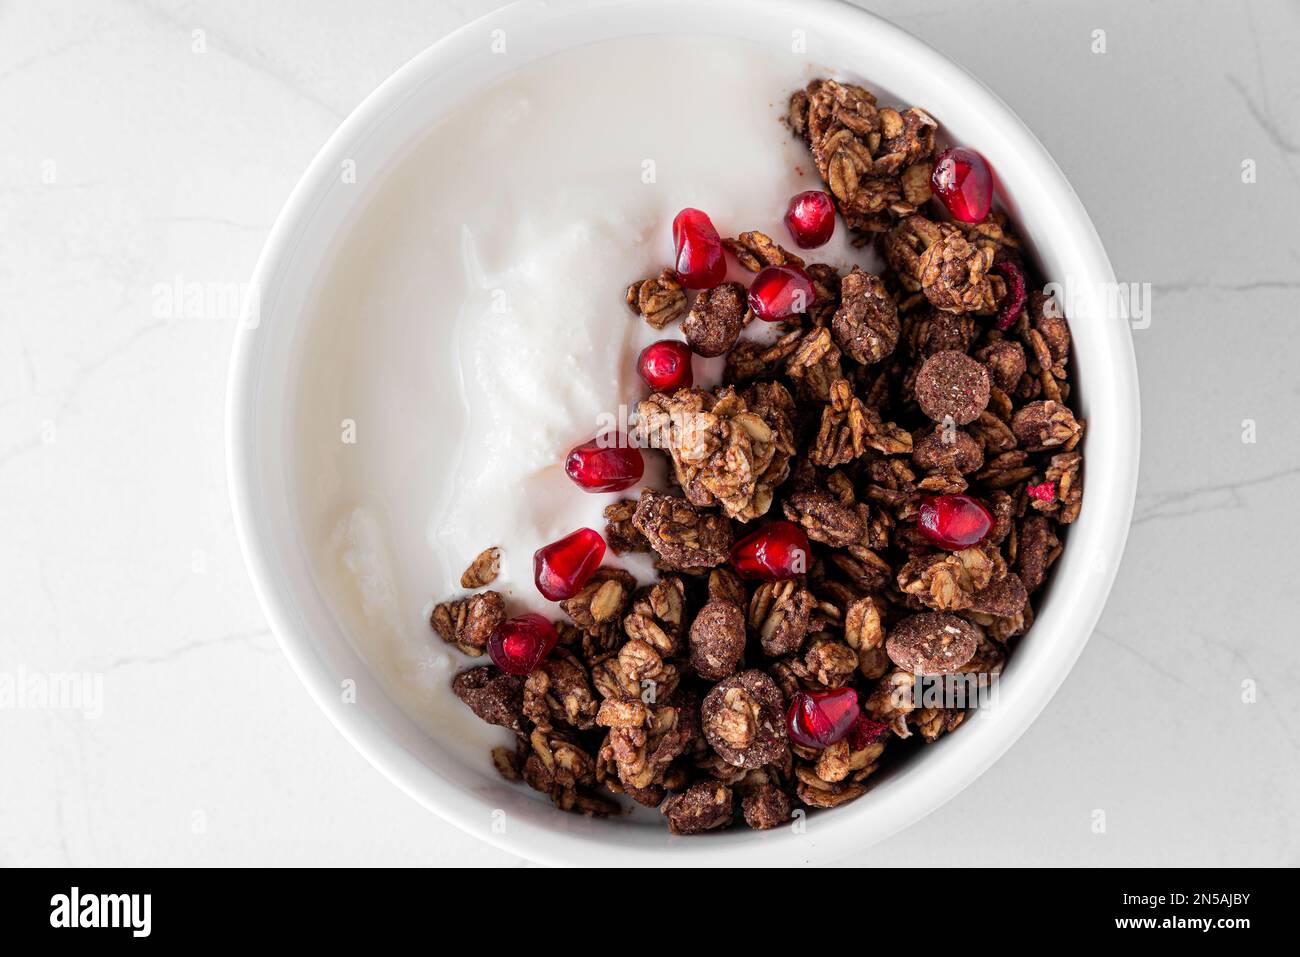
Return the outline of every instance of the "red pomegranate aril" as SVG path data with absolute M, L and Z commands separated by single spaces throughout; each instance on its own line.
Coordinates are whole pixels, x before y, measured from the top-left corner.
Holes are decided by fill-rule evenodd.
M 651 389 L 662 392 L 669 392 L 692 386 L 693 376 L 691 361 L 692 351 L 687 343 L 677 340 L 661 340 L 646 347 L 639 355 L 637 365 L 638 373 Z
M 759 272 L 752 282 L 749 292 L 749 305 L 757 317 L 768 322 L 779 321 L 807 311 L 816 296 L 811 279 L 803 270 L 794 266 L 767 266 Z
M 853 751 L 860 751 L 881 738 L 889 729 L 889 725 L 883 722 L 873 720 L 864 713 L 860 713 L 848 733 L 849 748 Z
M 790 201 L 785 218 L 786 225 L 795 242 L 800 248 L 809 249 L 824 245 L 834 233 L 836 210 L 832 197 L 824 191 L 812 190 L 797 194 Z
M 704 289 L 719 285 L 725 278 L 727 269 L 720 236 L 707 215 L 698 209 L 684 208 L 674 219 L 672 228 L 675 253 L 675 269 L 682 285 L 689 289 Z
M 617 492 L 631 487 L 641 480 L 644 472 L 644 460 L 640 449 L 630 445 L 624 433 L 607 433 L 573 448 L 566 457 L 565 472 L 580 488 L 590 492 Z
M 1010 328 L 1017 320 L 1027 300 L 1026 284 L 1023 273 L 1015 264 L 1008 261 L 993 264 L 991 271 L 1003 277 L 1006 281 L 1007 291 L 999 306 L 995 326 L 999 330 L 1004 331 Z
M 1055 497 L 1055 484 L 1049 481 L 1045 481 L 1039 484 L 1027 486 L 1026 490 L 1029 497 L 1041 501 L 1051 503 Z
M 536 551 L 534 555 L 535 583 L 540 593 L 550 601 L 566 600 L 577 594 L 602 560 L 606 549 L 606 544 L 599 533 L 589 528 L 581 528 L 573 533 Z
M 810 553 L 808 538 L 803 528 L 793 522 L 775 521 L 735 543 L 730 554 L 730 562 L 741 578 L 773 581 L 791 578 L 807 572 Z
M 798 744 L 815 749 L 823 749 L 839 741 L 849 734 L 859 716 L 858 697 L 855 689 L 847 687 L 818 692 L 798 692 L 793 697 L 787 713 L 787 728 L 790 738 Z
M 932 188 L 954 218 L 964 222 L 979 222 L 989 214 L 993 192 L 991 171 L 982 156 L 974 151 L 958 147 L 943 150 L 938 156 L 932 175 Z
M 925 497 L 918 510 L 917 527 L 929 541 L 941 548 L 954 551 L 969 547 L 979 543 L 987 536 L 994 524 L 993 516 L 984 505 L 969 496 L 957 494 Z
M 489 656 L 495 665 L 509 674 L 523 676 L 530 674 L 555 646 L 558 636 L 553 624 L 545 617 L 536 613 L 528 613 L 503 622 L 495 628 L 489 638 L 488 645 Z

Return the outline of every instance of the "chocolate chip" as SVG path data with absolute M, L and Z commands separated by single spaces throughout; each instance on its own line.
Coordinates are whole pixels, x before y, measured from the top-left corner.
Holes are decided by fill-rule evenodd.
M 936 353 L 927 359 L 918 373 L 915 388 L 916 398 L 923 412 L 934 421 L 943 423 L 949 417 L 959 426 L 975 421 L 988 405 L 990 398 L 990 385 L 988 371 L 980 363 L 963 353 L 950 350 Z
M 979 636 L 972 624 L 954 615 L 939 613 L 920 613 L 901 620 L 890 629 L 886 641 L 886 649 L 889 657 L 894 664 L 905 671 L 930 675 L 955 673 L 973 657 L 978 646 Z

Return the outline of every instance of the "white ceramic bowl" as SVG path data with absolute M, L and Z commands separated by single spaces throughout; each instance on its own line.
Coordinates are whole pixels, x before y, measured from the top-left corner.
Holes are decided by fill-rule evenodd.
M 368 759 L 421 804 L 486 841 L 535 860 L 592 864 L 790 863 L 829 859 L 863 848 L 923 817 L 977 778 L 1024 732 L 1061 684 L 1091 634 L 1120 561 L 1134 500 L 1139 450 L 1138 390 L 1129 327 L 1122 317 L 1108 316 L 1100 291 L 1115 286 L 1113 273 L 1090 219 L 1054 161 L 1024 124 L 991 91 L 919 40 L 871 14 L 830 0 L 647 0 L 529 3 L 512 4 L 452 34 L 408 63 L 356 109 L 317 156 L 278 218 L 254 275 L 260 311 L 238 334 L 232 362 L 228 415 L 229 476 L 236 520 L 252 578 L 279 643 L 322 710 Z M 361 662 L 316 589 L 299 533 L 288 474 L 290 365 L 295 339 L 337 233 L 359 200 L 360 190 L 339 181 L 345 160 L 371 170 L 383 169 L 441 115 L 500 75 L 527 61 L 597 40 L 653 33 L 731 36 L 789 53 L 793 36 L 805 37 L 809 61 L 846 73 L 933 113 L 952 142 L 976 144 L 998 173 L 1000 196 L 1049 278 L 1071 282 L 1077 404 L 1087 422 L 1085 508 L 1071 531 L 1030 636 L 1018 646 L 1001 681 L 997 706 L 977 712 L 962 729 L 879 779 L 864 799 L 809 819 L 804 833 L 736 829 L 699 838 L 671 838 L 664 828 L 564 815 L 518 788 L 454 760 L 389 699 Z M 488 40 L 497 28 L 526 41 L 526 55 L 493 56 Z M 344 679 L 357 681 L 357 704 L 344 703 L 339 690 Z M 504 833 L 492 827 L 496 809 L 506 810 Z

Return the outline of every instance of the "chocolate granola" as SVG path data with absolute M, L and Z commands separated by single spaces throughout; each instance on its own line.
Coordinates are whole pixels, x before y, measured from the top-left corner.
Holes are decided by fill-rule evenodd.
M 995 675 L 1032 623 L 1034 603 L 1082 505 L 1082 422 L 1071 409 L 1070 331 L 1056 304 L 1024 281 L 1033 273 L 1011 224 L 997 210 L 972 223 L 942 218 L 931 191 L 938 123 L 923 110 L 882 108 L 869 90 L 832 80 L 816 80 L 791 96 L 788 120 L 860 246 L 874 242 L 887 266 L 878 274 L 806 261 L 758 230 L 719 242 L 749 272 L 793 268 L 812 295 L 766 342 L 743 335 L 755 317 L 741 282 L 699 284 L 682 261 L 626 288 L 626 304 L 658 330 L 677 322 L 696 355 L 726 358 L 721 385 L 649 392 L 636 409 L 639 439 L 669 463 L 669 488 L 648 488 L 605 507 L 605 539 L 615 555 L 650 551 L 661 577 L 645 587 L 619 567 L 600 567 L 562 602 L 557 647 L 526 676 L 483 664 L 456 675 L 452 689 L 480 718 L 516 732 L 517 746 L 492 752 L 500 773 L 545 793 L 562 809 L 589 814 L 614 813 L 613 793 L 660 810 L 673 834 L 694 834 L 743 823 L 758 830 L 782 826 L 798 808 L 833 808 L 864 795 L 876 770 L 960 726 L 967 707 L 917 699 L 916 676 Z M 481 655 L 507 614 L 500 594 L 484 591 L 437 604 L 430 621 L 442 638 L 470 655 Z M 842 700 L 848 688 L 857 695 L 851 722 L 823 741 L 796 725 L 795 702 Z M 797 566 L 757 575 L 780 549 L 751 551 L 753 535 L 779 526 L 807 544 Z M 481 589 L 496 577 L 500 554 L 489 548 L 467 568 L 462 586 Z M 960 518 L 951 529 L 932 526 L 949 512 Z

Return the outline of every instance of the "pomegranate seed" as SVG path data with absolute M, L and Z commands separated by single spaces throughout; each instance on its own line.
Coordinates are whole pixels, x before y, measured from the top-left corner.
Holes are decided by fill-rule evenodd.
M 1051 503 L 1055 497 L 1055 484 L 1049 481 L 1045 481 L 1036 485 L 1029 485 L 1027 488 L 1027 494 L 1032 498 L 1041 501 Z
M 836 211 L 833 200 L 830 195 L 822 191 L 813 190 L 797 194 L 790 201 L 785 219 L 788 230 L 798 246 L 807 249 L 818 247 L 826 243 L 834 232 Z
M 674 219 L 672 228 L 675 252 L 675 268 L 682 286 L 691 289 L 711 288 L 724 281 L 727 269 L 720 237 L 708 216 L 698 209 L 686 208 L 679 212 Z
M 858 698 L 856 689 L 846 687 L 818 692 L 798 692 L 793 697 L 787 713 L 787 728 L 791 739 L 797 743 L 810 748 L 823 749 L 843 739 L 853 727 L 859 716 Z
M 644 381 L 655 391 L 668 392 L 692 386 L 693 378 L 691 359 L 692 352 L 688 344 L 677 340 L 661 340 L 646 347 L 639 355 L 637 365 L 638 372 Z
M 977 222 L 983 220 L 990 210 L 992 197 L 992 175 L 986 162 L 977 152 L 962 148 L 949 148 L 938 155 L 932 176 L 932 188 L 955 219 L 965 222 Z
M 546 617 L 536 613 L 528 613 L 502 622 L 495 628 L 489 638 L 488 645 L 489 656 L 495 665 L 509 674 L 520 676 L 529 675 L 556 645 L 558 635 L 553 625 Z
M 800 525 L 787 521 L 775 521 L 735 543 L 730 554 L 730 562 L 740 576 L 747 579 L 780 580 L 807 573 L 809 560 L 809 543 L 806 533 Z
M 759 319 L 771 322 L 779 321 L 796 314 L 804 313 L 813 302 L 815 295 L 812 281 L 802 269 L 794 266 L 767 266 L 759 272 L 752 283 L 749 292 L 749 305 Z
M 930 541 L 941 548 L 954 551 L 977 544 L 985 538 L 993 526 L 993 517 L 985 506 L 971 497 L 957 494 L 927 497 L 923 499 L 918 512 L 917 525 L 922 534 Z
M 859 715 L 850 729 L 848 736 L 850 750 L 859 751 L 878 740 L 888 731 L 890 725 L 868 718 L 864 713 Z
M 606 545 L 599 533 L 589 528 L 581 528 L 573 533 L 536 551 L 534 555 L 535 583 L 540 593 L 550 601 L 560 601 L 573 597 L 581 589 L 604 556 Z
M 992 271 L 1005 279 L 1007 284 L 1007 292 L 1000 305 L 995 323 L 996 329 L 1004 331 L 1012 326 L 1017 319 L 1027 300 L 1026 286 L 1023 273 L 1015 264 L 1008 261 L 1003 261 L 993 265 Z
M 640 481 L 644 472 L 644 460 L 640 450 L 630 445 L 626 435 L 622 432 L 605 434 L 573 448 L 566 457 L 565 472 L 580 488 L 590 492 L 613 492 L 625 490 Z

